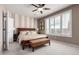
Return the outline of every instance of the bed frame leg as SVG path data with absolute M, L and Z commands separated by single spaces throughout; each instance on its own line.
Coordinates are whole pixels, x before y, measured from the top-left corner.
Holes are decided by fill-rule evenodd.
M 32 48 L 32 52 L 34 52 L 34 48 Z
M 23 51 L 25 47 L 26 46 L 22 46 Z
M 49 47 L 50 45 L 50 40 L 49 42 Z
M 31 48 L 31 45 L 29 45 L 29 48 Z

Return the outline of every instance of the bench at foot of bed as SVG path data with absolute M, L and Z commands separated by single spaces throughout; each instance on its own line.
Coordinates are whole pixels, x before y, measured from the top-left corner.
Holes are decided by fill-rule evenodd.
M 50 40 L 47 38 L 44 38 L 40 39 L 30 40 L 30 45 L 32 48 L 33 53 L 34 51 L 34 49 L 39 46 L 43 45 L 47 43 L 49 43 L 50 46 Z
M 23 40 L 21 43 L 22 49 L 24 50 L 26 46 L 29 46 L 29 41 L 27 40 Z

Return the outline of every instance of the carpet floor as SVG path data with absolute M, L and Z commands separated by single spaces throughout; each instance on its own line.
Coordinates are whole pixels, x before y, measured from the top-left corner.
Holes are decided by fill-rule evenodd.
M 7 51 L 2 52 L 1 50 L 0 55 L 79 55 L 79 46 L 77 45 L 67 43 L 59 41 L 53 40 L 52 39 L 50 47 L 49 44 L 44 45 L 37 48 L 36 48 L 34 52 L 32 52 L 32 49 L 27 47 L 26 47 L 23 51 L 20 45 L 16 42 L 12 43 L 10 43 L 10 45 Z

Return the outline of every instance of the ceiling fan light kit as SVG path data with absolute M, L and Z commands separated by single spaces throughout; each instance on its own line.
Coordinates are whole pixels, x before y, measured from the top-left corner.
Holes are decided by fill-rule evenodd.
M 38 8 L 38 11 L 43 11 L 43 8 Z
M 42 14 L 43 14 L 43 10 L 50 10 L 50 8 L 44 8 L 45 4 L 33 4 L 31 5 L 35 7 L 38 8 L 32 11 L 33 12 L 38 11 Z

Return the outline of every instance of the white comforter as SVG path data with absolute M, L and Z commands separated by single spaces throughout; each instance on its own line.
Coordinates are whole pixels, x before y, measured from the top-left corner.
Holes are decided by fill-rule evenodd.
M 19 39 L 19 43 L 21 43 L 22 40 L 33 40 L 34 39 L 47 37 L 47 35 L 41 34 L 36 34 L 26 35 L 22 35 L 20 34 L 18 38 Z

